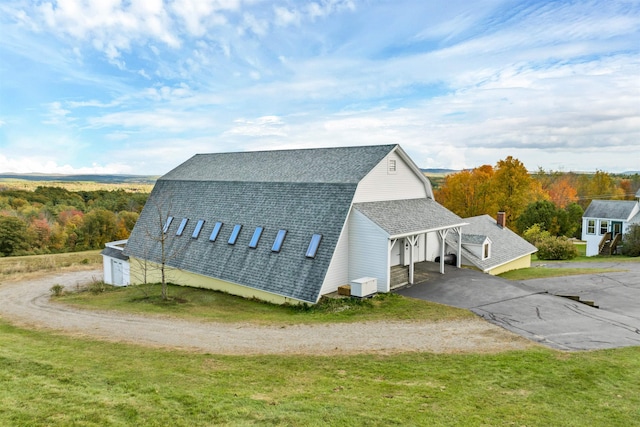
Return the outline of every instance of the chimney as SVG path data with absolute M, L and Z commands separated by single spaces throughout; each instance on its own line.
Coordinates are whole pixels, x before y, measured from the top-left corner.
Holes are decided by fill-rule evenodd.
M 505 212 L 501 211 L 500 210 L 497 214 L 497 225 L 503 228 L 506 226 L 506 216 Z

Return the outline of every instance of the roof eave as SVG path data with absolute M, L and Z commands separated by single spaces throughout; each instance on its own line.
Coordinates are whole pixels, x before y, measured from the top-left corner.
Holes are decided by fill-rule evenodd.
M 389 235 L 389 239 L 397 239 L 420 234 L 425 234 L 431 232 L 437 231 L 459 227 L 469 224 L 467 223 L 460 223 L 458 224 L 449 225 L 430 229 L 421 230 L 410 232 L 397 234 L 393 235 Z

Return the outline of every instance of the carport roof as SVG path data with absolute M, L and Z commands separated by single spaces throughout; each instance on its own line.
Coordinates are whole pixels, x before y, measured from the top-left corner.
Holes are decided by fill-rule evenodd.
M 461 226 L 467 224 L 464 220 L 435 201 L 428 198 L 356 203 L 352 206 L 380 227 L 393 238 L 402 237 L 425 232 Z

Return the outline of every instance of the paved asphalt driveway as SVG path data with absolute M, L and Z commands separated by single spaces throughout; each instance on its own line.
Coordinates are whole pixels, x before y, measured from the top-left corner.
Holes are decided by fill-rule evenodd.
M 575 268 L 611 268 L 627 270 L 620 272 L 530 280 L 519 282 L 510 281 L 471 270 L 447 266 L 444 276 L 437 273 L 437 264 L 433 265 L 433 272 L 426 281 L 397 291 L 399 294 L 468 309 L 489 321 L 525 337 L 557 349 L 568 350 L 586 350 L 634 346 L 640 346 L 640 263 L 627 263 L 604 262 L 600 263 L 554 263 L 540 268 L 570 267 Z M 556 295 L 574 295 L 593 302 L 600 308 L 596 308 Z

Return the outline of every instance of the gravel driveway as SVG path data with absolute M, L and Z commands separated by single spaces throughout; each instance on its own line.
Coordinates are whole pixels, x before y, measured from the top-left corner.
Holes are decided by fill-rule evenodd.
M 68 290 L 102 277 L 102 270 L 94 270 L 50 275 L 41 279 L 12 283 L 5 283 L 0 286 L 0 316 L 14 324 L 112 341 L 133 343 L 160 347 L 185 349 L 220 354 L 298 354 L 321 355 L 371 353 L 383 354 L 405 352 L 464 353 L 495 352 L 529 348 L 534 344 L 514 334 L 480 319 L 439 322 L 372 322 L 344 324 L 272 326 L 258 326 L 246 323 L 223 323 L 188 321 L 155 316 L 132 315 L 113 311 L 99 311 L 78 309 L 50 301 L 50 288 L 55 284 L 63 284 Z

